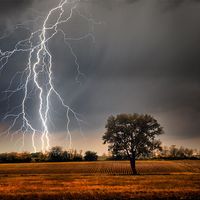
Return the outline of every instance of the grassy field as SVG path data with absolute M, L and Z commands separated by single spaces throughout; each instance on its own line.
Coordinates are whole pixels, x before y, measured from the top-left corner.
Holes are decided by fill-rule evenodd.
M 56 200 L 73 199 L 156 199 L 200 199 L 200 161 L 187 161 L 137 161 L 137 168 L 140 175 L 135 176 L 129 175 L 131 174 L 129 162 L 125 161 L 110 161 L 88 162 L 53 163 L 0 164 L 0 199 L 14 200 L 23 199 L 43 199 L 48 200 L 52 199 Z

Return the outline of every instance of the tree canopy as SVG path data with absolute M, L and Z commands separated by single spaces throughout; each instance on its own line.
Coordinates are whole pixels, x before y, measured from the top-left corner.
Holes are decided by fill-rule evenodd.
M 98 158 L 97 152 L 90 151 L 86 151 L 85 154 L 84 159 L 87 161 L 96 161 Z

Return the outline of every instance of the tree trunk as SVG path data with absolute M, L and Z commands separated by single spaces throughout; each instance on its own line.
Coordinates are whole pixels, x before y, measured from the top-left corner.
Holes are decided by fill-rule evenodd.
M 130 162 L 133 175 L 137 175 L 136 166 L 135 158 L 130 158 Z

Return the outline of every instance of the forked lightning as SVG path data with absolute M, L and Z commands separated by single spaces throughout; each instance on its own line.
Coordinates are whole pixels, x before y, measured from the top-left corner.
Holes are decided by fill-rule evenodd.
M 80 71 L 80 67 L 78 63 L 78 59 L 69 42 L 69 40 L 80 40 L 90 36 L 94 39 L 92 32 L 90 32 L 78 38 L 67 37 L 66 33 L 62 30 L 61 25 L 70 21 L 74 13 L 91 23 L 96 23 L 95 21 L 82 14 L 78 8 L 79 0 L 61 0 L 58 5 L 50 10 L 44 19 L 40 28 L 30 34 L 30 36 L 24 40 L 18 41 L 13 49 L 9 51 L 2 51 L 0 48 L 0 72 L 6 70 L 7 64 L 10 58 L 17 53 L 24 52 L 28 52 L 27 64 L 24 70 L 16 73 L 10 81 L 10 86 L 6 89 L 7 99 L 18 92 L 23 92 L 23 98 L 21 104 L 11 110 L 5 115 L 4 120 L 9 118 L 12 122 L 8 129 L 2 134 L 8 134 L 12 133 L 12 137 L 18 133 L 22 133 L 22 140 L 24 146 L 24 137 L 26 133 L 32 133 L 32 145 L 35 152 L 37 151 L 35 140 L 36 133 L 41 135 L 41 148 L 43 152 L 50 148 L 49 128 L 48 126 L 50 118 L 50 102 L 52 94 L 56 95 L 59 101 L 66 113 L 66 124 L 70 147 L 72 142 L 69 125 L 71 113 L 80 125 L 81 120 L 79 118 L 77 113 L 67 105 L 59 92 L 55 87 L 53 81 L 53 72 L 52 68 L 53 66 L 51 53 L 48 47 L 48 42 L 59 33 L 61 33 L 66 44 L 74 58 L 74 63 L 76 67 L 77 71 L 76 81 L 79 82 L 79 77 L 85 75 Z M 38 114 L 41 122 L 41 130 L 37 130 L 34 126 L 28 115 L 26 104 L 30 94 L 33 89 L 36 90 L 36 94 L 38 94 L 39 104 Z M 15 79 L 20 74 L 20 82 L 14 90 L 10 88 Z M 22 125 L 16 130 L 16 125 L 19 120 L 22 120 Z M 21 111 L 17 114 L 12 114 L 20 108 Z M 65 9 L 70 9 L 66 17 Z M 54 23 L 51 22 L 52 17 L 54 18 Z M 33 83 L 33 87 L 29 86 Z

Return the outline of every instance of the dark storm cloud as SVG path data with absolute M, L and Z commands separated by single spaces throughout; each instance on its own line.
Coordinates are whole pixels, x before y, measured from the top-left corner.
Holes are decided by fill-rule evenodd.
M 164 0 L 161 2 L 166 10 L 169 10 L 177 8 L 186 2 L 185 0 L 166 0 L 168 1 Z
M 178 7 L 183 5 L 184 4 L 199 3 L 200 3 L 200 1 L 198 0 L 157 0 L 160 1 L 161 5 L 166 10 L 170 10 L 178 8 Z
M 4 9 L 8 9 L 6 10 L 13 9 L 21 7 L 25 7 L 34 1 L 35 0 L 1 0 L 1 8 L 0 8 L 2 12 L 3 10 Z
M 33 0 L 1 0 L 0 3 L 0 16 L 5 15 L 8 17 L 10 16 L 8 15 L 20 14 L 21 11 L 32 4 L 35 1 Z
M 98 92 L 92 95 L 87 95 L 93 98 L 89 100 L 93 121 L 97 116 L 96 125 L 98 124 L 103 113 L 110 114 L 108 113 L 129 112 L 149 112 L 165 119 L 167 132 L 172 135 L 178 137 L 199 137 L 198 125 L 200 122 L 200 108 L 199 103 L 200 97 L 199 93 L 200 83 L 200 59 L 199 55 L 200 49 L 200 30 L 199 21 L 200 17 L 199 12 L 199 1 L 165 1 L 166 6 L 170 5 L 171 12 L 164 13 L 162 1 L 141 1 L 133 6 L 115 8 L 107 22 L 109 23 L 108 27 L 109 38 L 106 42 L 105 54 L 103 60 L 97 68 L 95 79 L 100 81 L 92 85 L 93 89 Z
M 49 47 L 53 53 L 54 71 L 54 80 L 56 86 L 69 105 L 77 112 L 82 114 L 84 119 L 87 123 L 85 129 L 91 131 L 99 128 L 103 128 L 107 117 L 111 114 L 121 113 L 125 112 L 130 113 L 136 112 L 143 113 L 150 113 L 157 117 L 164 127 L 167 134 L 179 138 L 194 138 L 199 136 L 200 112 L 200 58 L 199 54 L 200 50 L 200 5 L 198 0 L 151 0 L 153 1 L 145 0 L 93 0 L 80 2 L 80 9 L 85 6 L 90 14 L 96 19 L 103 22 L 101 25 L 95 25 L 95 33 L 96 41 L 94 45 L 90 39 L 79 42 L 71 42 L 80 64 L 80 68 L 85 74 L 87 78 L 83 80 L 82 87 L 75 83 L 76 70 L 73 59 L 70 55 L 69 49 L 61 45 L 63 42 L 61 35 L 55 37 Z M 87 23 L 80 19 L 76 18 L 75 22 L 63 27 L 70 34 L 74 33 L 80 35 L 84 32 L 87 27 Z M 56 131 L 63 131 L 65 127 L 62 120 L 65 115 L 57 104 L 56 109 L 52 112 L 56 122 L 54 129 Z M 36 10 L 48 10 L 43 1 L 35 3 L 29 7 L 31 1 L 25 5 L 21 4 L 20 8 L 27 8 L 32 7 Z M 7 76 L 10 77 L 12 72 L 12 63 L 9 63 L 10 71 L 4 74 L 4 78 L 0 80 L 0 86 L 1 90 L 5 89 L 8 82 Z M 21 59 L 15 61 L 15 70 L 20 68 Z M 0 104 L 0 110 L 5 111 L 5 102 Z M 53 5 L 56 1 L 48 1 L 48 6 Z M 75 129 L 75 123 L 70 127 Z M 14 38 L 9 40 L 11 44 Z M 17 101 L 13 99 L 13 104 Z
M 3 35 L 7 35 L 9 31 L 11 31 L 15 28 L 16 24 L 22 23 L 25 19 L 28 20 L 29 20 L 29 18 L 27 14 L 27 8 L 30 8 L 34 0 L 0 0 L 0 32 L 1 36 Z

